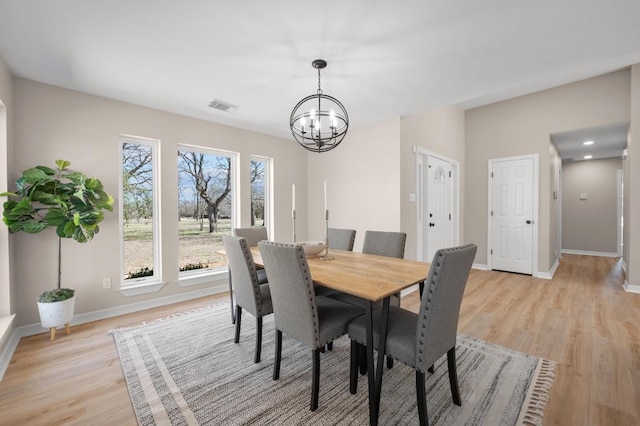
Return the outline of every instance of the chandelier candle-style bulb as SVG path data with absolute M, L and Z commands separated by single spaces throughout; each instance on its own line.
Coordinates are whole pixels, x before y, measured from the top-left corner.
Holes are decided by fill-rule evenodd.
M 320 76 L 320 70 L 325 68 L 327 64 L 325 60 L 317 59 L 312 62 L 312 66 L 318 70 L 318 88 L 316 93 L 301 100 L 294 108 L 290 117 L 290 128 L 294 137 L 299 144 L 308 150 L 319 153 L 328 151 L 339 145 L 346 135 L 349 125 L 349 119 L 346 109 L 339 100 L 322 92 Z M 308 121 L 309 122 L 308 131 L 306 127 Z

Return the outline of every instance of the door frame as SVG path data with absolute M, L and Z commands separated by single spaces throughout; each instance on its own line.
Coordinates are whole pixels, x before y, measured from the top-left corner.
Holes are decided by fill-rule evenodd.
M 423 248 L 424 243 L 423 234 L 425 224 L 422 220 L 422 212 L 426 202 L 423 196 L 422 180 L 423 174 L 423 160 L 430 156 L 438 158 L 451 164 L 452 168 L 452 178 L 453 180 L 451 198 L 452 224 L 452 238 L 455 245 L 459 244 L 460 214 L 460 180 L 459 176 L 460 170 L 460 166 L 458 161 L 426 149 L 415 145 L 414 150 L 415 154 L 416 198 L 416 228 L 417 232 L 416 245 L 416 260 L 430 262 L 432 259 L 422 259 L 425 255 Z
M 487 175 L 488 183 L 487 228 L 488 229 L 487 238 L 487 261 L 488 269 L 492 271 L 492 261 L 493 257 L 491 253 L 493 237 L 493 230 L 491 213 L 493 202 L 493 193 L 492 174 L 494 163 L 509 161 L 531 159 L 533 160 L 533 178 L 532 199 L 533 216 L 532 243 L 532 277 L 539 277 L 538 263 L 539 213 L 539 153 L 525 155 L 488 159 L 488 171 Z

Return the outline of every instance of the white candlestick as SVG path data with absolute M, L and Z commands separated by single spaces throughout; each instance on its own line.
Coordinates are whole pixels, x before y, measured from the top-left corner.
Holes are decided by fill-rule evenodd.
M 328 181 L 324 180 L 324 207 L 325 211 L 328 210 L 327 199 L 327 182 Z
M 294 211 L 296 210 L 295 189 L 295 184 L 293 184 L 292 187 L 292 211 Z

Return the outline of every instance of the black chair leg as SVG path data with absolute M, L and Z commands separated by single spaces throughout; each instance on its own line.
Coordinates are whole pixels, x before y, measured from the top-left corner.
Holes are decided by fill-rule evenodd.
M 363 344 L 358 344 L 358 359 L 360 374 L 363 375 L 367 374 L 367 369 L 366 350 L 366 346 L 362 345 Z
M 428 368 L 428 372 L 432 374 L 435 372 L 434 366 L 436 365 L 434 364 L 432 365 Z
M 333 349 L 333 342 L 331 341 L 332 342 L 327 343 L 327 349 L 328 351 L 332 351 Z
M 419 422 L 420 426 L 428 426 L 428 416 L 426 403 L 425 382 L 425 374 L 416 370 L 416 386 L 417 404 L 419 415 Z
M 311 411 L 315 411 L 318 407 L 319 393 L 320 369 L 320 349 L 315 349 L 312 351 L 313 363 L 312 386 L 311 403 Z
M 259 363 L 261 358 L 261 353 L 262 331 L 262 325 L 263 321 L 262 317 L 258 317 L 256 320 L 256 345 L 255 350 L 254 363 Z
M 457 376 L 456 363 L 455 346 L 447 352 L 447 357 L 449 377 L 450 384 L 453 400 L 456 405 L 461 406 L 461 399 L 459 391 L 458 381 Z
M 282 343 L 282 332 L 276 329 L 275 355 L 273 373 L 273 380 L 278 380 L 280 372 L 281 355 Z
M 242 309 L 240 306 L 236 305 L 236 313 L 235 317 L 236 321 L 235 326 L 236 324 L 235 332 L 235 336 L 234 343 L 239 343 L 241 326 L 241 319 Z
M 351 340 L 350 355 L 350 394 L 356 394 L 357 390 L 357 381 L 358 365 L 359 361 L 358 356 L 359 354 L 358 345 L 355 340 Z
M 393 368 L 393 366 L 394 360 L 391 358 L 387 356 L 386 358 L 387 368 L 389 369 Z

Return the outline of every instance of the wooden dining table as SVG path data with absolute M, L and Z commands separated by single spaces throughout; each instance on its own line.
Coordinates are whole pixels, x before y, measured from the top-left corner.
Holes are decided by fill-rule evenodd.
M 365 311 L 366 320 L 367 363 L 370 424 L 377 426 L 383 373 L 390 296 L 414 285 L 423 283 L 427 276 L 430 263 L 340 250 L 330 250 L 331 260 L 323 260 L 320 256 L 306 257 L 314 284 L 362 298 L 368 301 Z M 373 337 L 373 303 L 383 300 L 380 321 L 380 348 L 375 369 Z M 251 249 L 255 264 L 259 266 L 264 266 L 258 246 Z

